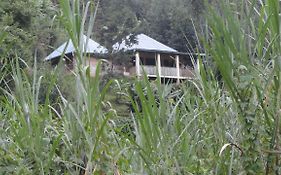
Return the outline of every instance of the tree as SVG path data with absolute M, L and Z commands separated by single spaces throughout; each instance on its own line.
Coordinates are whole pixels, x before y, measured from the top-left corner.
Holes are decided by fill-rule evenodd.
M 133 7 L 134 3 L 129 0 L 109 0 L 105 1 L 101 1 L 99 6 L 95 25 L 94 30 L 94 36 L 96 39 L 110 50 L 111 50 L 112 45 L 116 43 L 117 42 L 121 42 L 124 37 L 135 32 L 138 27 L 139 23 L 136 13 L 133 11 Z
M 203 21 L 202 19 L 204 6 L 203 5 L 203 0 L 190 0 L 186 1 L 182 0 L 145 0 L 141 1 L 133 0 L 109 0 L 107 1 L 101 1 L 96 20 L 94 33 L 96 39 L 110 49 L 113 44 L 120 41 L 129 34 L 133 34 L 144 33 L 167 45 L 176 49 L 179 51 L 187 52 L 191 46 L 191 49 L 196 47 L 196 39 L 193 24 L 200 30 L 199 25 Z
M 0 51 L 3 59 L 10 60 L 10 61 L 17 57 L 21 58 L 23 60 L 28 63 L 32 63 L 34 56 L 35 51 L 37 51 L 37 57 L 41 59 L 45 55 L 48 50 L 48 46 L 52 41 L 52 35 L 54 35 L 55 30 L 51 29 L 51 26 L 56 26 L 56 20 L 52 20 L 56 13 L 56 8 L 52 4 L 50 0 L 44 0 L 40 1 L 34 0 L 19 1 L 15 0 L 0 1 L 0 30 L 5 30 L 8 34 L 4 41 Z

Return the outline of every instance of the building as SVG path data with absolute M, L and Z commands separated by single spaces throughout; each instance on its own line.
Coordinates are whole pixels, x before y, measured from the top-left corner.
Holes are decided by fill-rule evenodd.
M 144 34 L 140 34 L 135 37 L 136 42 L 127 46 L 125 39 L 121 43 L 117 43 L 113 45 L 113 50 L 116 52 L 124 51 L 126 52 L 130 52 L 134 55 L 132 59 L 134 63 L 133 66 L 128 66 L 124 67 L 124 74 L 130 76 L 135 75 L 139 77 L 144 75 L 144 71 L 149 78 L 153 79 L 159 76 L 163 82 L 167 80 L 179 83 L 181 80 L 188 79 L 194 77 L 192 64 L 191 59 L 189 54 L 180 53 L 180 52 L 163 44 Z M 130 37 L 128 35 L 127 39 Z
M 113 45 L 113 50 L 115 53 L 120 52 L 129 52 L 133 55 L 130 59 L 132 64 L 127 63 L 122 66 L 108 62 L 111 66 L 113 74 L 122 74 L 126 76 L 135 76 L 140 77 L 146 74 L 150 79 L 155 79 L 159 76 L 162 82 L 175 82 L 179 83 L 181 80 L 190 79 L 194 77 L 193 65 L 191 59 L 194 55 L 183 53 L 181 53 L 174 49 L 167 46 L 144 34 L 140 34 L 135 36 L 135 42 L 127 44 L 124 39 L 121 43 L 117 43 Z M 89 38 L 87 42 L 87 36 L 83 35 L 83 53 L 90 67 L 90 75 L 95 76 L 97 61 L 101 58 L 107 58 L 108 54 L 108 50 L 93 40 Z M 71 40 L 63 44 L 45 58 L 45 61 L 50 61 L 54 65 L 58 64 L 58 63 L 62 57 L 64 61 L 67 71 L 71 71 L 74 67 L 76 63 L 75 54 L 75 48 Z
M 87 41 L 87 36 L 83 35 L 82 38 L 83 54 L 87 60 L 86 62 L 90 67 L 90 74 L 91 76 L 95 76 L 96 68 L 97 63 L 99 59 L 104 58 L 104 57 L 108 52 L 108 50 L 104 47 L 100 45 L 100 44 L 89 38 Z M 62 58 L 65 63 L 66 69 L 68 71 L 74 70 L 73 69 L 76 63 L 75 54 L 76 56 L 75 49 L 73 43 L 70 38 L 70 40 L 64 43 L 60 46 L 44 59 L 46 61 L 50 61 L 52 65 L 57 65 L 58 63 Z

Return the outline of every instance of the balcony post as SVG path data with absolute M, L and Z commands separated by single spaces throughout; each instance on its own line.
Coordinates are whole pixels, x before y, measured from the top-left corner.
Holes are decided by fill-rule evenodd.
M 140 56 L 139 52 L 136 52 L 135 55 L 135 60 L 136 74 L 138 78 L 140 75 Z
M 179 59 L 179 55 L 176 55 L 176 62 L 177 76 L 177 84 L 181 83 L 180 82 L 180 70 Z
M 159 78 L 161 78 L 161 57 L 160 53 L 157 53 L 157 67 Z M 160 79 L 160 81 L 161 81 L 161 80 Z

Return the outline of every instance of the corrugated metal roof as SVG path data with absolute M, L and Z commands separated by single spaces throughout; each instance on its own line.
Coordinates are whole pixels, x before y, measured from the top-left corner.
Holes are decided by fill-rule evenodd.
M 86 49 L 84 48 L 86 44 L 87 38 L 87 36 L 83 35 L 83 52 L 86 53 L 100 54 L 104 54 L 108 53 L 108 50 L 104 47 L 100 45 L 100 44 L 89 38 L 88 43 Z M 63 53 L 66 54 L 75 52 L 75 48 L 71 40 L 71 39 L 67 42 L 66 42 L 59 47 L 44 59 L 45 61 L 50 60 L 57 57 L 61 56 Z M 68 42 L 68 46 L 67 44 Z M 64 51 L 65 49 L 65 53 Z
M 125 40 L 122 41 L 121 44 L 117 43 L 113 45 L 113 48 L 116 52 L 121 50 L 128 51 L 134 50 L 139 51 L 146 51 L 161 52 L 174 53 L 178 53 L 178 51 L 161 43 L 150 37 L 144 34 L 140 34 L 136 36 L 136 43 L 133 44 L 129 46 L 127 45 L 126 44 Z M 125 38 L 129 39 L 129 35 Z

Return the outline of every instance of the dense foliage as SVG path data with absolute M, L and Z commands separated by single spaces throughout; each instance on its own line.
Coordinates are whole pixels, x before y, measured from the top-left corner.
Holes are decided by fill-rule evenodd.
M 200 58 L 195 70 L 195 78 L 187 81 L 179 86 L 161 84 L 159 80 L 150 81 L 146 78 L 142 79 L 101 79 L 98 66 L 95 79 L 90 77 L 89 68 L 84 66 L 83 54 L 78 54 L 77 65 L 74 76 L 65 76 L 61 72 L 60 65 L 54 69 L 49 69 L 46 75 L 35 58 L 32 72 L 26 71 L 21 64 L 25 57 L 23 51 L 32 54 L 34 48 L 28 47 L 27 38 L 36 41 L 32 37 L 22 38 L 13 32 L 26 32 L 40 38 L 33 26 L 41 27 L 29 7 L 23 11 L 19 10 L 19 6 L 28 7 L 29 2 L 36 7 L 37 1 L 17 1 L 9 0 L 9 3 L 1 1 L 1 26 L 0 43 L 1 47 L 0 78 L 1 89 L 0 104 L 0 174 L 230 174 L 280 174 L 280 101 L 281 97 L 280 28 L 280 5 L 278 0 L 258 1 L 242 1 L 238 3 L 229 0 L 221 1 L 221 4 L 210 5 L 206 7 L 207 34 L 198 35 L 206 52 L 206 59 Z M 143 19 L 152 27 L 164 25 L 154 32 L 164 32 L 157 35 L 165 34 L 165 29 L 181 27 L 188 31 L 183 25 L 172 23 L 173 13 L 185 13 L 181 10 L 166 13 L 174 3 L 184 3 L 180 1 L 152 1 L 145 0 L 148 4 L 137 1 L 121 1 L 127 4 L 118 4 L 112 0 L 112 5 L 122 8 L 121 12 L 127 14 L 116 18 L 105 15 L 96 21 L 103 31 L 105 36 L 115 39 L 130 32 Z M 77 53 L 82 53 L 79 44 L 81 31 L 91 34 L 94 22 L 91 17 L 95 12 L 94 6 L 88 6 L 77 1 L 59 0 L 58 16 L 69 36 L 75 43 Z M 38 12 L 57 3 L 48 1 L 39 1 Z M 17 50 L 13 50 L 13 36 L 23 45 Z M 90 15 L 88 22 L 82 20 L 88 8 Z M 16 13 L 21 13 L 27 19 L 22 22 Z M 177 19 L 184 20 L 186 16 L 182 14 Z M 134 4 L 139 4 L 140 9 L 134 9 Z M 4 58 L 13 60 L 8 65 Z M 123 20 L 129 23 L 120 23 L 119 18 Z M 100 4 L 104 9 L 106 1 Z M 11 19 L 4 14 L 10 13 Z M 221 78 L 217 79 L 216 74 L 220 74 Z M 164 17 L 157 16 L 164 12 Z M 158 21 L 153 24 L 152 18 Z M 26 59 L 34 60 L 27 55 Z M 118 25 L 112 25 L 116 20 Z M 104 27 L 101 19 L 105 20 Z M 18 21 L 9 23 L 9 20 Z M 44 3 L 50 4 L 42 7 Z M 151 17 L 146 19 L 146 15 Z
M 44 56 L 51 50 L 49 46 L 56 44 L 56 37 L 60 36 L 56 32 L 63 31 L 57 29 L 57 20 L 55 17 L 57 9 L 49 0 L 38 1 L 32 0 L 22 1 L 10 0 L 0 1 L 0 31 L 6 31 L 8 35 L 6 37 L 3 44 L 1 45 L 1 49 L 0 54 L 4 55 L 2 58 L 4 57 L 10 60 L 18 56 L 25 61 L 31 63 L 34 61 L 33 57 L 35 53 L 40 59 Z
M 199 31 L 203 31 L 203 8 L 204 10 L 203 0 L 186 0 L 188 1 L 180 0 L 145 0 L 141 1 L 133 0 L 108 0 L 106 1 L 100 1 L 97 17 L 97 21 L 94 34 L 99 41 L 109 48 L 114 44 L 121 41 L 124 36 L 133 33 L 144 33 L 182 52 L 186 52 L 196 47 L 195 28 Z

